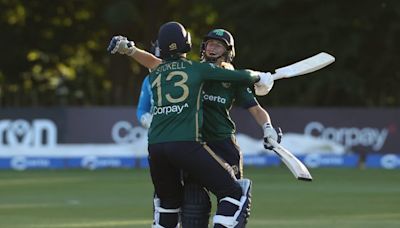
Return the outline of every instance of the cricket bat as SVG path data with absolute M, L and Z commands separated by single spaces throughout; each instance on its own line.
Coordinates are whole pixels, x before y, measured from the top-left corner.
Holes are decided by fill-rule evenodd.
M 316 71 L 334 62 L 335 61 L 335 57 L 327 53 L 323 52 L 303 60 L 287 66 L 279 68 L 275 70 L 275 74 L 272 75 L 273 79 L 276 80 L 283 78 L 288 78 L 297 76 L 302 75 Z
M 308 181 L 312 181 L 312 177 L 310 173 L 304 164 L 299 160 L 289 151 L 282 146 L 277 142 L 274 140 L 270 138 L 268 138 L 268 142 L 273 146 L 273 151 L 276 153 L 289 169 L 295 177 L 299 180 Z

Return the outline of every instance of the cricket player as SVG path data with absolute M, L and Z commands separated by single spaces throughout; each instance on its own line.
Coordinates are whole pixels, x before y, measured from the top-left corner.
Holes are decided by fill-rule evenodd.
M 151 92 L 151 88 L 149 82 L 149 78 L 150 77 L 146 76 L 142 83 L 141 87 L 141 91 L 137 108 L 136 115 L 138 120 L 144 128 L 149 128 L 152 121 L 151 107 L 153 106 L 152 96 Z
M 241 180 L 241 186 L 231 172 L 231 167 L 224 162 L 207 146 L 201 143 L 202 139 L 200 131 L 202 126 L 202 106 L 201 97 L 203 82 L 207 80 L 236 81 L 249 84 L 256 83 L 257 88 L 265 94 L 269 91 L 273 80 L 269 73 L 238 71 L 231 71 L 217 68 L 211 64 L 193 62 L 185 59 L 187 52 L 191 49 L 190 35 L 180 23 L 170 22 L 162 26 L 159 31 L 158 41 L 163 61 L 149 76 L 154 101 L 153 118 L 149 131 L 149 158 L 151 175 L 157 196 L 155 200 L 155 227 L 177 227 L 179 210 L 181 206 L 182 196 L 182 186 L 180 180 L 180 170 L 183 170 L 216 195 L 219 201 L 217 211 L 213 222 L 215 227 L 244 227 L 245 211 L 249 203 L 248 197 L 250 185 L 250 180 Z M 120 44 L 116 52 L 123 54 L 132 54 L 134 45 Z
M 238 103 L 243 107 L 249 110 L 255 119 L 263 128 L 266 136 L 277 134 L 273 128 L 268 113 L 260 106 L 249 88 L 238 83 L 214 82 L 209 81 L 205 83 L 203 90 L 204 120 L 204 124 L 202 133 L 207 144 L 220 157 L 231 166 L 235 174 L 236 178 L 241 179 L 243 176 L 242 154 L 236 142 L 235 135 L 235 125 L 230 117 L 229 112 L 234 102 Z M 208 227 L 209 216 L 211 209 L 211 204 L 207 190 L 194 181 L 189 177 L 185 177 L 184 198 L 182 208 L 182 223 L 183 227 L 201 228 Z M 220 67 L 229 68 L 234 67 L 230 64 L 235 56 L 234 40 L 232 35 L 227 31 L 223 29 L 215 29 L 210 32 L 204 37 L 201 48 L 201 60 L 212 63 Z M 147 66 L 157 65 L 161 63 L 161 59 L 153 58 L 151 62 L 146 62 Z M 136 55 L 135 59 L 140 58 L 145 62 L 142 55 Z M 280 141 L 281 132 L 275 140 Z M 143 101 L 141 96 L 139 103 Z M 270 146 L 265 145 L 266 149 Z M 248 213 L 250 212 L 248 207 Z
M 148 129 L 149 128 L 152 121 L 152 117 L 151 110 L 153 106 L 153 100 L 151 91 L 151 87 L 149 83 L 149 79 L 148 75 L 147 75 L 142 82 L 140 95 L 139 98 L 136 114 L 137 119 L 141 124 L 144 128 Z M 159 50 L 156 46 L 154 42 L 151 42 L 151 47 L 149 55 L 151 54 L 155 56 L 154 57 L 158 59 L 160 55 Z M 116 44 L 115 46 L 112 48 L 116 48 Z M 151 72 L 151 69 L 148 70 Z
M 280 141 L 281 133 L 277 134 L 276 130 L 272 127 L 270 116 L 259 104 L 255 98 L 251 89 L 245 85 L 238 83 L 232 83 L 210 81 L 204 84 L 203 91 L 204 120 L 203 133 L 204 139 L 209 147 L 213 150 L 233 168 L 236 178 L 243 179 L 243 160 L 242 153 L 235 137 L 236 128 L 234 123 L 230 116 L 229 111 L 234 104 L 238 105 L 248 110 L 263 129 L 265 133 L 265 137 L 272 135 L 275 140 Z M 234 38 L 229 32 L 223 29 L 216 29 L 209 32 L 204 38 L 201 46 L 200 55 L 202 61 L 213 63 L 218 66 L 224 68 L 233 69 L 232 62 L 235 56 Z M 207 190 L 188 178 L 185 181 L 185 195 L 182 211 L 182 221 L 183 227 L 206 228 L 206 218 L 212 208 L 204 206 L 210 201 L 207 194 L 199 192 Z M 250 208 L 249 206 L 246 217 L 250 215 Z M 270 148 L 267 144 L 266 147 Z

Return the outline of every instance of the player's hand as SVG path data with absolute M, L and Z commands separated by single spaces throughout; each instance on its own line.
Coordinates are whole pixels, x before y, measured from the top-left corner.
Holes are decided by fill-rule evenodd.
M 269 93 L 269 92 L 272 88 L 274 84 L 274 81 L 272 76 L 271 73 L 267 72 L 261 72 L 259 73 L 260 79 L 256 84 L 255 82 L 254 87 L 256 95 L 261 96 L 263 96 Z
M 222 68 L 230 70 L 235 70 L 234 66 L 230 63 L 228 62 L 222 62 L 221 65 Z
M 153 117 L 152 114 L 151 114 L 147 112 L 148 113 L 143 114 L 140 119 L 140 121 L 143 127 L 147 129 L 150 127 L 152 120 Z
M 279 143 L 281 142 L 282 132 L 280 128 L 275 129 L 270 123 L 266 123 L 263 125 L 264 137 L 264 148 L 267 149 L 272 150 L 273 148 L 273 147 L 268 141 L 269 137 L 270 138 L 274 140 Z
M 131 56 L 135 53 L 137 49 L 133 41 L 129 41 L 126 37 L 120 36 L 114 36 L 111 40 L 109 45 L 107 49 L 107 51 L 111 53 L 112 54 L 114 54 L 118 52 L 120 54 L 124 54 L 130 56 Z

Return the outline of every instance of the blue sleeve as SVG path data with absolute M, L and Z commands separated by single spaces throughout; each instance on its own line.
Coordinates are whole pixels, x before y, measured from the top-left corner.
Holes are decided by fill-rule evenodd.
M 136 115 L 139 122 L 142 115 L 148 112 L 150 112 L 152 104 L 152 97 L 151 90 L 149 82 L 149 78 L 150 77 L 146 76 L 142 83 L 140 96 L 137 108 Z

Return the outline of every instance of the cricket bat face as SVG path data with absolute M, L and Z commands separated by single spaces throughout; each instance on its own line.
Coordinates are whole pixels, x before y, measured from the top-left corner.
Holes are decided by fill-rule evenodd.
M 289 151 L 283 147 L 273 139 L 268 139 L 268 141 L 273 147 L 274 152 L 277 154 L 289 169 L 295 177 L 299 180 L 308 181 L 312 181 L 312 177 L 310 173 L 304 164 L 299 160 Z
M 322 52 L 318 54 L 304 60 L 295 63 L 275 70 L 276 73 L 274 74 L 273 75 L 274 80 L 293 77 L 309 73 L 316 71 L 334 62 L 335 58 L 331 55 L 324 52 Z

